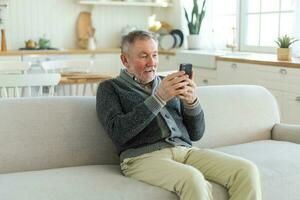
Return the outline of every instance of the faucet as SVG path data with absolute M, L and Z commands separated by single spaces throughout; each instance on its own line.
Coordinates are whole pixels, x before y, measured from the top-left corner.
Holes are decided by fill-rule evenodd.
M 232 43 L 231 44 L 229 43 L 226 44 L 226 48 L 230 48 L 231 50 L 231 52 L 235 52 L 233 51 L 237 48 L 236 39 L 236 28 L 234 27 L 232 27 Z

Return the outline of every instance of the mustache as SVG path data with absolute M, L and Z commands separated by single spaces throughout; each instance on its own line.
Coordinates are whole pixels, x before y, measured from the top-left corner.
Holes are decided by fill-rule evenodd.
M 156 71 L 158 69 L 151 67 L 147 68 L 146 67 L 144 71 Z

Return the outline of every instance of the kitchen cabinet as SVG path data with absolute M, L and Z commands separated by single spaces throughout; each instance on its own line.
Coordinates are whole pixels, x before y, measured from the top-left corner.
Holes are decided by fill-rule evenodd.
M 216 85 L 217 83 L 217 74 L 215 69 L 209 69 L 197 67 L 193 67 L 193 72 L 194 80 L 197 86 L 203 86 L 212 85 Z
M 21 61 L 21 59 L 22 61 L 21 56 L 0 56 L 0 62 L 3 61 Z
M 268 66 L 260 65 L 252 65 L 255 70 L 257 74 L 260 84 L 268 88 L 275 89 L 277 89 L 281 91 L 285 91 L 295 93 L 300 93 L 300 69 L 295 68 L 279 67 Z
M 258 65 L 254 65 L 255 69 L 257 73 L 258 79 L 258 83 L 263 86 L 269 89 L 273 93 L 277 100 L 281 111 L 282 121 L 288 123 L 295 123 L 300 124 L 300 69 L 295 68 L 277 67 Z
M 255 74 L 255 70 L 253 70 L 251 65 L 249 64 L 236 63 L 234 62 L 217 61 L 217 80 L 219 84 L 227 85 L 228 84 L 254 84 L 256 78 Z
M 291 68 L 274 66 L 253 64 L 235 63 L 236 62 L 217 61 L 217 80 L 218 84 L 251 84 L 260 85 L 268 89 L 275 97 L 277 101 L 278 105 L 280 109 L 281 117 L 282 122 L 289 123 L 293 123 L 300 124 L 300 68 Z
M 158 70 L 159 72 L 168 71 L 175 71 L 179 69 L 179 64 L 177 60 L 177 57 L 174 55 L 166 55 L 160 54 L 159 57 L 159 63 Z

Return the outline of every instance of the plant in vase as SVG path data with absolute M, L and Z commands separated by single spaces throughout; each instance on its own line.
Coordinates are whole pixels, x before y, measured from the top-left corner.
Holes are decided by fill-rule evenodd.
M 280 37 L 275 41 L 279 47 L 278 49 L 277 47 L 277 59 L 283 61 L 287 61 L 291 60 L 291 57 L 292 51 L 290 47 L 290 46 L 298 40 L 293 38 L 286 35 L 285 35 L 281 37 Z
M 199 35 L 202 22 L 205 16 L 205 8 L 206 0 L 203 0 L 201 9 L 199 12 L 198 1 L 199 0 L 193 0 L 193 6 L 192 11 L 189 18 L 189 16 L 187 11 L 184 7 L 185 16 L 186 18 L 189 31 L 189 34 L 187 38 L 188 40 L 188 48 L 191 49 L 199 49 L 200 47 L 200 37 Z

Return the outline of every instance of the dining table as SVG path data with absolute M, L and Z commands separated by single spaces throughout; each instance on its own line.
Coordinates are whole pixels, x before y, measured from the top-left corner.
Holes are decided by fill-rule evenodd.
M 99 73 L 81 72 L 62 72 L 61 74 L 61 78 L 59 82 L 59 85 L 72 84 L 86 84 L 95 83 L 99 83 L 105 80 L 107 80 L 113 78 L 113 76 L 111 75 L 104 75 Z
M 97 92 L 98 84 L 105 80 L 107 80 L 113 78 L 113 76 L 105 75 L 99 73 L 93 72 L 61 72 L 61 78 L 58 84 L 57 91 L 57 95 L 60 96 L 95 96 Z

